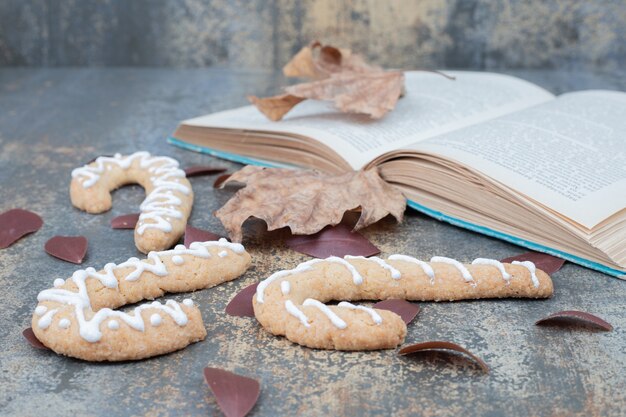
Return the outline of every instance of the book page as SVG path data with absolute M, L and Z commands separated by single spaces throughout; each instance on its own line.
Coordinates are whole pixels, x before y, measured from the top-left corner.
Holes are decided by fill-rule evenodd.
M 626 208 L 626 144 L 624 136 L 626 129 L 626 93 L 606 91 L 586 91 L 566 94 L 553 101 L 516 113 L 450 133 L 416 144 L 411 148 L 424 152 L 435 153 L 460 162 L 525 195 L 564 216 L 590 229 L 610 216 Z
M 399 100 L 395 109 L 379 120 L 372 120 L 369 116 L 339 113 L 328 103 L 308 100 L 295 107 L 281 122 L 268 121 L 253 105 L 184 121 L 184 125 L 293 133 L 309 137 L 331 147 L 354 168 L 358 169 L 381 154 L 431 137 L 554 99 L 553 95 L 533 84 L 510 76 L 488 73 L 452 71 L 447 73 L 456 77 L 456 80 L 450 80 L 440 75 L 426 72 L 406 72 L 406 95 Z

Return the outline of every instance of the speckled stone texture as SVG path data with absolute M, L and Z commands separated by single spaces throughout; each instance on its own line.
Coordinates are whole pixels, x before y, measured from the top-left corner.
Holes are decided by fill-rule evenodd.
M 451 366 L 442 355 L 399 357 L 395 350 L 355 353 L 321 351 L 300 347 L 264 331 L 254 319 L 225 316 L 224 306 L 241 289 L 279 269 L 289 268 L 310 258 L 287 249 L 280 241 L 282 231 L 266 235 L 258 222 L 246 227 L 244 242 L 253 257 L 253 267 L 240 279 L 190 295 L 199 305 L 209 334 L 206 340 L 175 353 L 143 361 L 114 364 L 92 364 L 33 349 L 23 339 L 20 332 L 29 325 L 38 292 L 50 286 L 54 278 L 68 278 L 77 267 L 44 254 L 44 242 L 55 234 L 86 235 L 90 246 L 84 265 L 99 267 L 137 255 L 131 230 L 111 230 L 109 220 L 117 215 L 135 212 L 144 195 L 137 185 L 114 192 L 114 209 L 102 215 L 91 215 L 72 208 L 68 193 L 70 170 L 101 154 L 128 153 L 143 149 L 179 159 L 183 165 L 213 164 L 236 169 L 240 166 L 171 147 L 164 142 L 181 119 L 244 104 L 246 94 L 268 94 L 284 81 L 271 73 L 247 71 L 138 69 L 0 69 L 0 212 L 18 206 L 38 212 L 46 222 L 41 230 L 0 252 L 0 284 L 4 290 L 0 310 L 0 415 L 5 416 L 113 416 L 220 415 L 214 398 L 203 381 L 202 370 L 205 366 L 219 367 L 259 379 L 263 390 L 252 416 L 302 415 L 371 416 L 377 415 L 472 416 L 622 416 L 626 414 L 626 307 L 626 282 L 570 264 L 554 275 L 555 297 L 544 301 L 515 300 L 421 303 L 422 311 L 408 328 L 407 343 L 436 339 L 458 342 L 485 360 L 493 370 L 486 376 L 474 365 L 457 357 Z M 409 211 L 404 224 L 396 225 L 390 219 L 364 230 L 364 234 L 383 250 L 383 255 L 406 253 L 422 258 L 443 254 L 467 261 L 479 257 L 502 258 L 524 252 L 521 248 L 450 226 Z M 514 73 L 557 92 L 587 88 L 626 88 L 624 72 L 601 78 L 591 73 L 527 71 Z M 224 234 L 224 230 L 212 213 L 226 201 L 233 191 L 212 189 L 213 177 L 191 178 L 196 198 L 190 224 Z M 582 309 L 599 315 L 615 326 L 613 333 L 534 326 L 535 320 L 562 309 Z
M 392 1 L 282 0 L 59 0 L 3 0 L 0 4 L 0 65 L 89 66 L 118 66 L 123 65 L 198 67 L 211 65 L 271 69 L 280 68 L 303 45 L 316 38 L 352 48 L 366 55 L 375 62 L 390 67 L 415 68 L 457 67 L 486 69 L 503 68 L 580 68 L 612 71 L 626 66 L 626 3 L 622 0 L 396 0 Z

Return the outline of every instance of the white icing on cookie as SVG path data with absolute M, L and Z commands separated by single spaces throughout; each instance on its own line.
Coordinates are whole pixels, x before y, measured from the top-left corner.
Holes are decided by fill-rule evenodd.
M 539 287 L 539 281 L 536 275 L 536 267 L 534 263 L 530 261 L 514 261 L 511 263 L 515 265 L 519 265 L 523 266 L 528 269 L 531 275 L 531 279 L 535 288 Z
M 309 306 L 318 308 L 323 313 L 327 316 L 333 325 L 340 329 L 345 329 L 347 326 L 346 322 L 343 320 L 336 314 L 327 306 L 323 303 L 317 300 L 308 298 L 304 301 L 302 305 L 305 306 Z
M 355 259 L 368 260 L 376 263 L 384 269 L 390 272 L 392 279 L 401 279 L 401 272 L 396 269 L 380 258 L 375 256 L 367 258 L 363 256 L 356 256 L 346 255 L 343 259 Z
M 359 285 L 363 283 L 363 278 L 352 264 L 341 258 L 333 256 L 323 259 L 316 259 L 309 261 L 312 264 L 323 262 L 331 262 L 340 264 L 346 267 L 351 274 L 352 274 L 352 278 L 355 285 Z
M 263 303 L 264 299 L 264 292 L 267 287 L 274 281 L 281 278 L 294 274 L 307 271 L 312 269 L 308 262 L 306 262 L 299 265 L 295 268 L 291 270 L 284 270 L 276 272 L 266 279 L 259 283 L 256 290 L 257 302 Z
M 218 256 L 222 258 L 226 257 L 228 254 L 228 252 L 226 251 L 222 251 L 218 253 Z
M 139 154 L 138 152 L 125 158 L 123 158 L 121 154 L 117 153 L 113 157 L 101 156 L 97 158 L 91 163 L 82 167 L 74 169 L 71 174 L 72 178 L 78 178 L 84 188 L 88 188 L 92 186 L 100 179 L 100 175 L 105 171 L 105 163 L 111 163 L 116 164 L 123 169 L 128 169 L 131 165 L 133 161 L 133 156 Z M 146 151 L 140 153 L 149 155 Z M 91 165 L 95 163 L 95 166 Z
M 383 321 L 382 317 L 373 309 L 365 306 L 355 305 L 345 301 L 343 301 L 338 304 L 338 307 L 346 308 L 354 310 L 360 310 L 368 313 L 374 322 L 374 323 L 378 325 L 382 323 Z
M 105 169 L 110 170 L 111 166 L 115 165 L 125 170 L 130 168 L 135 160 L 139 160 L 139 166 L 153 174 L 150 178 L 153 188 L 140 206 L 141 213 L 138 222 L 137 232 L 140 236 L 148 229 L 156 229 L 166 232 L 172 231 L 171 218 L 179 219 L 183 217 L 180 207 L 183 203 L 181 199 L 175 196 L 171 191 L 176 191 L 186 195 L 190 193 L 190 188 L 176 181 L 175 178 L 186 178 L 185 172 L 179 168 L 179 163 L 172 158 L 159 156 L 151 156 L 148 152 L 142 151 L 124 157 L 118 153 L 113 157 L 101 156 L 91 163 L 82 167 L 74 169 L 71 175 L 79 180 L 84 188 L 91 188 L 100 178 Z M 152 222 L 144 222 L 149 219 Z
M 53 286 L 58 288 L 61 287 L 65 284 L 65 280 L 60 278 L 54 279 Z
M 146 271 L 158 276 L 167 276 L 167 269 L 163 263 L 158 253 L 154 252 L 150 252 L 147 257 L 152 263 L 140 260 L 134 257 L 121 264 L 117 265 L 117 268 L 123 268 L 130 267 L 135 269 L 125 277 L 125 281 L 135 281 Z M 115 268 L 114 263 L 112 268 Z
M 35 314 L 39 316 L 41 316 L 45 314 L 48 309 L 46 306 L 37 306 L 35 310 Z
M 435 282 L 435 275 L 434 271 L 431 266 L 427 263 L 416 258 L 410 256 L 398 254 L 395 254 L 388 257 L 389 260 L 396 260 L 403 261 L 416 264 L 420 266 L 425 274 L 429 277 L 432 286 Z
M 187 324 L 188 318 L 178 303 L 169 299 L 164 306 L 158 301 L 138 306 L 129 314 L 107 308 L 100 309 L 89 318 L 85 317 L 85 309 L 91 313 L 91 304 L 87 290 L 86 279 L 91 278 L 96 279 L 101 282 L 103 286 L 113 289 L 118 287 L 118 281 L 113 271 L 122 268 L 135 268 L 126 277 L 127 282 L 137 280 L 145 271 L 150 272 L 158 276 L 165 276 L 169 273 L 161 258 L 166 256 L 185 255 L 204 258 L 211 257 L 208 247 L 215 247 L 226 248 L 236 253 L 242 253 L 246 250 L 241 244 L 231 243 L 223 239 L 218 241 L 200 242 L 193 242 L 188 249 L 181 245 L 172 250 L 159 252 L 151 252 L 148 257 L 153 263 L 133 258 L 117 266 L 112 263 L 105 265 L 104 272 L 99 274 L 93 267 L 76 271 L 70 278 L 79 290 L 76 292 L 65 289 L 55 288 L 44 290 L 38 296 L 38 301 L 51 301 L 74 306 L 80 334 L 84 339 L 90 342 L 97 342 L 102 336 L 99 324 L 112 318 L 120 319 L 136 330 L 144 331 L 144 321 L 141 315 L 141 311 L 148 308 L 155 308 L 170 316 L 178 325 L 183 326 Z M 47 312 L 39 321 L 39 328 L 47 328 L 56 310 Z M 113 321 L 109 321 L 108 326 L 112 325 Z
M 70 327 L 71 321 L 66 318 L 64 318 L 60 320 L 58 324 L 59 328 L 66 329 Z
M 350 270 L 355 285 L 363 284 L 363 278 L 355 268 L 345 260 L 335 257 L 324 259 L 314 259 L 300 264 L 295 268 L 291 270 L 278 271 L 258 285 L 256 295 L 257 302 L 262 304 L 264 300 L 264 292 L 270 284 L 279 279 L 289 276 L 312 270 L 312 266 L 320 262 L 335 262 L 344 265 L 348 263 L 351 267 L 345 266 Z M 473 286 L 477 284 L 466 266 L 455 259 L 435 256 L 431 259 L 431 264 L 410 256 L 395 254 L 389 256 L 388 260 L 409 262 L 420 266 L 425 275 L 430 279 L 431 286 L 435 281 L 435 272 L 432 263 L 444 263 L 454 266 L 461 274 L 464 280 Z M 334 310 L 318 300 L 308 298 L 303 302 L 302 306 L 314 307 L 322 311 L 336 328 L 343 329 L 347 327 L 347 323 L 337 315 Z M 471 265 L 489 265 L 497 268 L 509 286 L 511 276 L 502 263 L 496 260 L 483 258 L 476 258 Z M 336 306 L 338 307 L 367 312 L 377 326 L 382 323 L 382 318 L 375 309 L 356 305 L 343 301 Z M 381 259 L 376 257 L 369 258 L 347 255 L 345 259 L 356 259 L 374 261 L 383 268 L 389 271 L 392 279 L 401 279 L 401 272 Z M 290 314 L 299 319 L 305 327 L 311 327 L 308 317 L 290 300 L 285 300 L 285 307 Z M 535 287 L 539 287 L 539 281 L 536 275 L 535 265 L 531 262 L 521 262 L 515 261 L 512 263 L 526 267 L 531 273 L 532 282 Z M 292 282 L 283 279 L 280 283 L 281 294 L 288 297 L 291 291 Z
M 184 305 L 188 307 L 193 307 L 194 303 L 193 300 L 189 299 L 184 299 L 183 302 Z
M 38 323 L 38 327 L 41 329 L 47 329 L 51 324 L 52 320 L 54 316 L 58 311 L 58 309 L 52 309 L 47 312 L 39 319 Z
M 505 269 L 503 264 L 497 260 L 484 258 L 478 258 L 472 261 L 472 265 L 490 265 L 496 267 L 500 272 L 503 278 L 508 284 L 510 280 L 511 276 Z
M 175 301 L 168 300 L 165 306 L 161 305 L 156 306 L 152 304 L 143 304 L 135 308 L 132 315 L 126 313 L 105 308 L 98 310 L 89 320 L 84 316 L 84 310 L 88 305 L 89 300 L 84 300 L 80 297 L 76 297 L 72 300 L 67 294 L 57 294 L 61 297 L 64 297 L 68 304 L 74 304 L 81 337 L 89 342 L 96 342 L 100 340 L 102 336 L 100 329 L 100 324 L 111 317 L 115 317 L 123 321 L 135 330 L 144 331 L 145 327 L 141 311 L 150 308 L 157 308 L 171 316 L 178 325 L 183 326 L 187 324 L 188 319 L 186 315 Z
M 173 255 L 171 259 L 174 264 L 177 265 L 181 265 L 184 263 L 184 259 L 179 255 Z
M 152 326 L 157 327 L 162 324 L 162 318 L 159 314 L 155 313 L 150 316 L 150 322 Z
M 120 326 L 118 321 L 116 320 L 110 320 L 107 325 L 108 328 L 112 330 L 116 330 L 119 329 Z
M 285 300 L 285 308 L 288 313 L 293 316 L 299 319 L 302 324 L 306 327 L 310 327 L 310 324 L 308 323 L 308 319 L 304 313 L 296 307 L 292 301 L 291 300 L 287 300 L 286 302 Z
M 240 254 L 245 250 L 243 245 L 229 242 L 223 238 L 218 241 L 200 242 L 193 242 L 188 249 L 183 245 L 178 245 L 172 250 L 148 253 L 147 260 L 140 260 L 135 257 L 130 258 L 126 261 L 118 265 L 111 263 L 105 265 L 103 274 L 96 272 L 94 268 L 89 268 L 75 272 L 72 278 L 83 279 L 82 276 L 98 279 L 107 288 L 117 288 L 117 279 L 113 271 L 117 269 L 126 268 L 135 268 L 125 278 L 126 281 L 135 281 L 145 272 L 149 272 L 159 276 L 166 276 L 168 272 L 161 258 L 164 256 L 171 256 L 172 262 L 178 265 L 175 258 L 178 257 L 182 259 L 182 255 L 189 255 L 202 258 L 208 258 L 211 256 L 208 248 L 214 246 L 230 249 L 234 252 Z
M 264 299 L 264 291 L 273 281 L 292 275 L 311 270 L 313 265 L 325 261 L 338 263 L 346 267 L 351 274 L 355 285 L 359 285 L 363 282 L 363 278 L 351 264 L 345 260 L 337 257 L 330 257 L 326 259 L 314 259 L 301 264 L 291 270 L 278 271 L 265 280 L 260 283 L 257 288 L 257 302 L 263 303 Z M 314 299 L 306 299 L 303 304 L 305 306 L 310 306 L 318 308 L 328 317 L 335 326 L 342 329 L 348 325 L 345 322 L 324 304 Z M 290 300 L 286 300 L 285 305 L 286 310 L 293 316 L 299 319 L 305 327 L 310 327 L 307 316 L 296 307 L 294 303 Z M 280 285 L 281 291 L 283 295 L 288 295 L 290 291 L 290 285 L 289 281 L 282 281 Z
M 299 264 L 295 269 L 278 271 L 263 281 L 259 283 L 256 293 L 257 297 L 257 302 L 263 303 L 265 289 L 275 280 L 291 275 L 307 271 L 312 269 L 311 266 L 321 262 L 331 262 L 340 264 L 346 267 L 351 274 L 353 281 L 356 285 L 360 285 L 363 281 L 363 277 L 358 272 L 350 263 L 343 259 L 338 257 L 333 256 L 325 259 L 315 259 Z
M 445 263 L 453 266 L 458 269 L 465 281 L 471 283 L 475 285 L 473 277 L 463 264 L 458 261 L 454 259 L 445 257 L 436 256 L 431 258 L 430 263 Z

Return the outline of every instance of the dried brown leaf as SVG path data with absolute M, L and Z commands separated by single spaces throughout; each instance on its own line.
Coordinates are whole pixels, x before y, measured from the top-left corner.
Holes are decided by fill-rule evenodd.
M 375 119 L 381 118 L 388 112 L 394 109 L 396 104 L 402 93 L 404 84 L 404 74 L 399 71 L 391 71 L 385 72 L 377 71 L 360 73 L 350 72 L 332 74 L 329 78 L 323 80 L 299 84 L 285 88 L 286 92 L 292 96 L 312 99 L 333 101 L 337 109 L 343 112 L 367 114 Z
M 331 74 L 341 72 L 359 72 L 382 71 L 381 68 L 367 64 L 361 56 L 353 53 L 348 49 L 339 48 L 329 45 L 322 45 L 319 41 L 314 41 L 309 45 L 301 49 L 283 68 L 284 75 L 288 77 L 295 77 L 315 79 L 323 79 L 329 77 Z
M 308 78 L 314 81 L 287 87 L 286 94 L 265 98 L 249 96 L 249 101 L 271 120 L 278 121 L 297 104 L 306 99 L 326 100 L 333 101 L 337 109 L 343 112 L 368 114 L 373 118 L 380 118 L 395 107 L 398 99 L 403 95 L 404 83 L 404 74 L 399 71 L 385 71 L 381 68 L 367 64 L 361 56 L 347 49 L 338 48 L 315 41 L 298 52 L 283 69 L 284 76 Z
M 304 98 L 288 94 L 273 96 L 274 97 L 261 98 L 254 96 L 248 96 L 248 100 L 255 106 L 269 119 L 273 121 L 278 121 L 297 104 L 305 100 Z
M 293 234 L 309 235 L 317 232 L 326 226 L 340 223 L 345 212 L 354 209 L 361 208 L 360 218 L 353 229 L 357 230 L 374 223 L 390 214 L 401 222 L 406 204 L 405 199 L 401 192 L 381 179 L 376 169 L 350 172 L 342 175 L 332 175 L 311 171 L 246 166 L 241 170 L 231 175 L 222 185 L 236 181 L 247 185 L 240 190 L 221 208 L 215 214 L 223 224 L 233 241 L 240 242 L 242 238 L 242 225 L 249 217 L 255 217 L 265 221 L 269 231 L 288 226 Z
M 313 50 L 313 46 L 309 45 L 301 49 L 283 68 L 283 74 L 287 77 L 299 77 L 315 79 L 318 78 L 322 78 L 326 76 L 319 73 L 314 61 Z
M 334 73 L 341 73 L 354 72 L 358 73 L 373 72 L 383 72 L 384 70 L 377 66 L 367 64 L 362 56 L 354 53 L 350 49 L 338 48 L 327 45 L 320 47 L 319 59 L 316 63 L 319 71 L 323 72 L 329 76 Z

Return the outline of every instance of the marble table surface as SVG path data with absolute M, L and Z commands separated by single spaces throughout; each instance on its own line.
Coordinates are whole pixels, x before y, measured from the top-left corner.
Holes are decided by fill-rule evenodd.
M 245 229 L 245 243 L 254 258 L 253 267 L 240 279 L 190 295 L 201 308 L 209 337 L 178 352 L 138 362 L 92 364 L 33 349 L 22 339 L 21 331 L 29 326 L 38 292 L 51 286 L 53 279 L 69 277 L 77 267 L 46 255 L 42 246 L 53 235 L 85 235 L 90 243 L 84 266 L 98 267 L 139 255 L 134 246 L 132 231 L 109 228 L 111 217 L 136 211 L 144 192 L 136 185 L 115 191 L 112 211 L 95 216 L 73 209 L 67 195 L 71 169 L 99 155 L 144 150 L 177 158 L 182 166 L 208 164 L 236 170 L 239 165 L 172 147 L 164 141 L 182 119 L 245 104 L 245 94 L 268 95 L 283 83 L 279 75 L 257 71 L 213 69 L 70 68 L 50 69 L 2 68 L 0 76 L 0 212 L 16 207 L 27 208 L 44 217 L 44 228 L 0 252 L 0 283 L 6 296 L 0 306 L 0 414 L 4 416 L 112 416 L 221 415 L 214 398 L 202 378 L 204 366 L 220 367 L 259 379 L 263 390 L 251 416 L 301 415 L 494 416 L 626 416 L 626 282 L 569 263 L 553 276 L 556 295 L 547 301 L 497 300 L 444 303 L 420 303 L 423 311 L 409 327 L 406 342 L 449 339 L 466 347 L 489 363 L 492 373 L 484 374 L 469 361 L 433 354 L 412 358 L 398 356 L 395 350 L 357 353 L 311 350 L 266 333 L 254 319 L 225 316 L 224 306 L 242 288 L 268 276 L 273 271 L 292 267 L 309 257 L 289 250 L 283 243 L 284 232 L 265 233 L 262 224 L 253 222 Z M 423 259 L 442 254 L 466 261 L 480 256 L 498 259 L 524 252 L 522 248 L 444 224 L 409 210 L 402 225 L 386 219 L 362 232 L 386 254 L 406 253 Z M 595 74 L 570 71 L 511 71 L 556 93 L 589 88 L 626 89 L 625 74 Z M 232 195 L 232 191 L 212 189 L 213 177 L 191 178 L 196 198 L 190 224 L 222 234 L 224 230 L 212 213 Z M 613 324 L 616 330 L 606 333 L 583 328 L 535 327 L 535 320 L 563 309 L 578 309 L 596 313 Z

